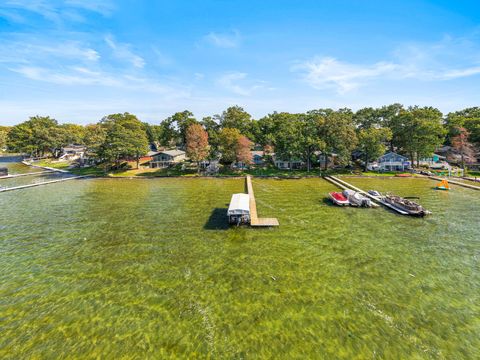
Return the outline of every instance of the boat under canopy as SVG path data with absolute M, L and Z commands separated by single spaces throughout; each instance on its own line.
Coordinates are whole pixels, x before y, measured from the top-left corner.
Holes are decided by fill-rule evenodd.
M 239 193 L 237 194 L 233 194 L 230 203 L 227 213 L 229 220 L 229 224 L 246 224 L 250 223 L 250 195 L 243 193 Z

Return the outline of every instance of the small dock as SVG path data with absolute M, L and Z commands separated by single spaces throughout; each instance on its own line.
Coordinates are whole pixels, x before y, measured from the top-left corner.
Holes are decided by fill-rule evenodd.
M 274 218 L 258 218 L 256 203 L 251 178 L 252 177 L 248 175 L 246 178 L 247 193 L 249 194 L 250 208 L 250 225 L 253 227 L 270 227 L 279 226 L 278 219 Z
M 434 180 L 441 181 L 446 179 L 450 185 L 451 184 L 452 184 L 468 188 L 475 190 L 480 190 L 480 186 L 477 186 L 464 183 L 458 182 L 454 180 L 450 180 L 449 178 L 440 178 L 432 176 L 429 176 L 430 179 Z
M 79 179 L 89 177 L 88 175 L 83 175 L 85 176 L 77 176 L 60 179 L 47 181 L 38 183 L 24 185 L 13 187 L 0 189 L 0 193 L 9 191 L 13 191 L 18 190 L 50 184 L 62 182 L 66 181 Z
M 367 192 L 333 176 L 326 176 L 325 179 L 335 185 L 338 186 L 343 189 L 350 189 L 361 193 L 361 194 L 366 196 L 373 200 L 376 204 L 378 208 L 379 204 L 380 204 L 394 211 L 403 215 L 408 215 L 408 213 L 407 212 L 397 208 L 388 203 L 385 202 L 382 198 L 375 196 L 372 195 Z
M 51 173 L 55 172 L 52 170 L 45 170 L 47 171 L 32 172 L 28 173 L 16 174 L 10 175 L 0 176 L 0 179 L 10 179 L 19 177 L 32 176 L 44 174 Z

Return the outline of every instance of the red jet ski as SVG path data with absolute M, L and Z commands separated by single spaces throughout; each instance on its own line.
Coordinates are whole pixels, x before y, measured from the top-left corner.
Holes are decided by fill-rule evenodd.
M 333 192 L 329 193 L 330 200 L 332 200 L 334 204 L 341 206 L 347 206 L 349 205 L 349 201 L 347 197 L 340 192 Z

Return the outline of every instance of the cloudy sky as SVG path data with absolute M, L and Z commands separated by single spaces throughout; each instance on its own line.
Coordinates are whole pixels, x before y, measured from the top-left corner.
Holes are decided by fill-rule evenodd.
M 122 0 L 118 1 L 86 0 L 1 0 L 0 5 L 0 125 L 16 124 L 34 115 L 49 115 L 62 122 L 92 123 L 107 114 L 127 111 L 138 115 L 141 120 L 156 124 L 176 111 L 192 110 L 198 118 L 220 112 L 230 105 L 238 104 L 257 117 L 276 111 L 300 112 L 323 107 L 349 107 L 355 109 L 398 102 L 408 105 L 433 105 L 446 112 L 480 104 L 480 4 L 476 1 L 450 1 L 394 0 L 390 1 L 236 0 Z

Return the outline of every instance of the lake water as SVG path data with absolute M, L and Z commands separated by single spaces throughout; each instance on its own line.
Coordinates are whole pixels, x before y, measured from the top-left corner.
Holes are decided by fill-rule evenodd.
M 321 179 L 284 180 L 253 179 L 260 216 L 279 218 L 280 227 L 275 229 L 228 228 L 225 214 L 231 194 L 244 191 L 244 181 L 237 179 L 146 179 L 138 180 L 98 179 L 78 180 L 0 194 L 0 358 L 209 358 L 443 359 L 471 359 L 480 357 L 480 192 L 454 186 L 450 192 L 433 191 L 434 181 L 423 179 L 347 179 L 363 189 L 373 188 L 406 196 L 414 196 L 434 214 L 423 219 L 400 216 L 384 209 L 335 208 L 324 197 L 335 187 Z

